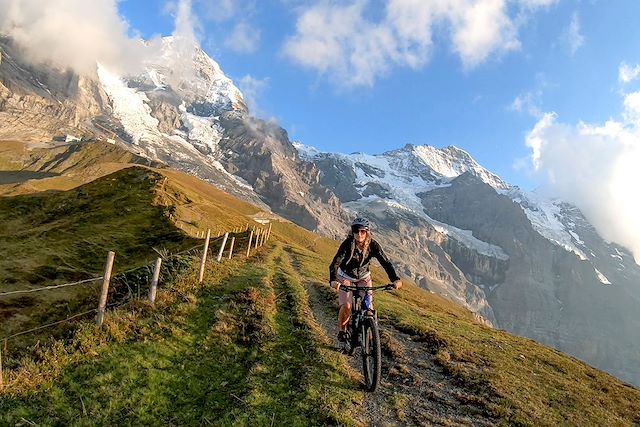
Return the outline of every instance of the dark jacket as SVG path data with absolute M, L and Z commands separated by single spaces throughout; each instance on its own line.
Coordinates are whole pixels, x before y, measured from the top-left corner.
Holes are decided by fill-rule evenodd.
M 363 257 L 361 252 L 356 246 L 354 236 L 350 236 L 342 242 L 330 266 L 330 281 L 337 281 L 338 273 L 339 268 L 349 276 L 355 279 L 360 279 L 365 277 L 369 271 L 370 262 L 372 258 L 376 258 L 384 269 L 390 280 L 392 281 L 400 280 L 392 264 L 383 251 L 378 242 L 372 239 L 369 246 L 368 253 Z

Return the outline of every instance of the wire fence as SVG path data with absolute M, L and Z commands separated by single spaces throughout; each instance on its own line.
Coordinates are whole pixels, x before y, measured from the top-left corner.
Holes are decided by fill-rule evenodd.
M 120 307 L 126 305 L 134 299 L 134 295 L 140 296 L 140 291 L 138 286 L 137 292 L 134 293 L 126 278 L 128 274 L 145 268 L 150 271 L 153 261 L 143 265 L 134 267 L 116 274 L 112 279 L 120 282 L 127 287 L 128 291 L 126 296 L 118 301 L 106 306 L 106 308 Z M 0 338 L 6 345 L 7 340 L 61 324 L 90 314 L 99 312 L 100 307 L 75 314 L 69 317 L 46 324 L 38 326 Z M 0 293 L 0 297 L 7 296 L 12 296 L 31 293 L 51 290 L 80 285 L 104 280 L 104 276 L 101 276 L 64 284 L 49 286 L 45 286 L 33 289 L 10 291 Z M 203 249 L 203 245 L 198 245 L 164 257 L 158 250 L 161 259 L 168 260 L 184 255 L 190 254 L 195 256 L 199 250 Z M 209 240 L 215 242 L 218 240 L 223 240 L 223 245 L 220 249 L 220 255 L 225 248 L 226 238 L 230 233 L 226 233 L 224 237 L 221 235 Z M 271 230 L 267 232 L 263 230 L 263 239 L 260 245 L 263 244 Z M 253 243 L 250 236 L 247 234 L 248 244 L 248 249 L 251 249 Z M 243 231 L 239 230 L 232 234 L 239 234 L 248 233 L 249 228 Z M 209 251 L 203 254 L 203 259 L 210 258 Z M 239 240 L 244 239 L 244 237 L 233 236 Z M 229 256 L 231 258 L 231 252 L 234 248 L 231 248 Z M 208 247 L 208 240 L 204 247 Z M 257 248 L 257 236 L 255 242 Z M 253 230 L 250 235 L 253 236 Z M 247 250 L 247 255 L 249 254 L 249 250 Z
M 37 331 L 43 329 L 54 326 L 85 315 L 91 313 L 97 312 L 97 309 L 94 309 L 76 314 L 65 319 L 54 322 L 36 327 L 23 331 L 13 334 L 1 339 L 6 340 Z
M 83 284 L 96 281 L 104 279 L 102 275 L 101 277 L 92 278 L 79 281 L 75 282 L 58 285 L 50 286 L 46 286 L 38 288 L 26 290 L 20 290 L 4 292 L 0 293 L 0 297 L 10 295 L 15 295 L 43 291 L 62 288 L 72 286 Z

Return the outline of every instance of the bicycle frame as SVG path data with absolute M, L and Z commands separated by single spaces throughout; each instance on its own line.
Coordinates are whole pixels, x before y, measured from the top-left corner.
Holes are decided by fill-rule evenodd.
M 392 290 L 393 284 L 382 285 L 384 286 L 371 287 L 367 287 L 344 285 L 339 286 L 341 290 L 352 292 L 352 304 L 351 313 L 349 321 L 349 329 L 351 337 L 350 347 L 347 352 L 351 355 L 361 343 L 360 337 L 358 336 L 362 323 L 363 319 L 367 316 L 366 311 L 362 306 L 362 301 L 364 296 L 364 292 L 370 291 L 374 292 L 380 290 Z M 377 323 L 378 319 L 376 310 L 373 310 L 373 318 L 375 323 Z
M 365 292 L 384 289 L 389 290 L 396 288 L 390 283 L 389 285 L 378 287 L 370 287 L 344 286 L 343 290 L 352 291 L 352 307 L 349 328 L 351 335 L 350 341 L 346 343 L 344 349 L 347 354 L 352 355 L 357 347 L 361 347 L 361 352 L 363 360 L 362 368 L 365 381 L 365 389 L 370 392 L 375 391 L 380 381 L 381 373 L 381 355 L 380 340 L 377 319 L 377 314 L 375 310 L 371 314 L 364 308 L 362 303 Z

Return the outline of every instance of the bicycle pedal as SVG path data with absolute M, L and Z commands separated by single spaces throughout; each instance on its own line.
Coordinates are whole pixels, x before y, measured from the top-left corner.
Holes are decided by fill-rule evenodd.
M 350 344 L 348 343 L 341 343 L 340 349 L 342 354 L 349 355 L 351 354 L 352 348 Z

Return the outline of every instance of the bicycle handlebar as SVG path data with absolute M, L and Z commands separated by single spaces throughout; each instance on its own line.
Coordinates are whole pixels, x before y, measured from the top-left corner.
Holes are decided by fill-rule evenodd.
M 349 291 L 367 291 L 372 290 L 370 291 L 381 290 L 396 290 L 396 289 L 393 283 L 390 283 L 385 285 L 373 287 L 363 287 L 348 285 L 340 285 L 339 289 Z

